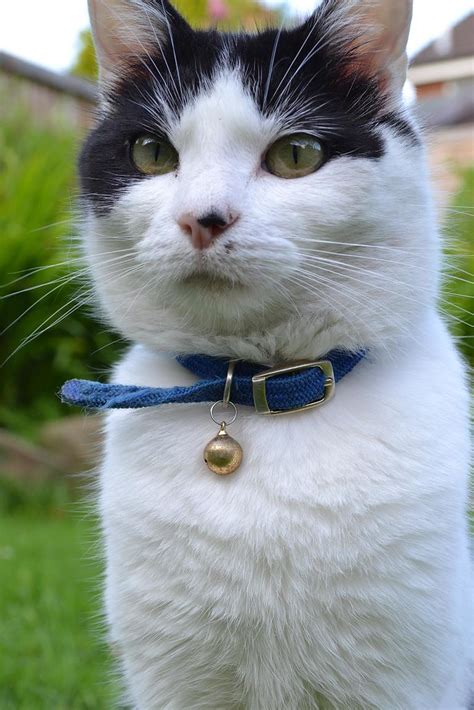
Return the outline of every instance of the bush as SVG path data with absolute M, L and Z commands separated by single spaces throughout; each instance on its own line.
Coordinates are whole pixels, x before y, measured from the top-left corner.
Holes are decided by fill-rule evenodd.
M 78 284 L 74 275 L 76 267 L 69 237 L 73 232 L 72 215 L 75 193 L 75 160 L 77 137 L 66 130 L 35 126 L 26 111 L 16 106 L 8 111 L 3 103 L 0 130 L 0 351 L 1 378 L 0 426 L 29 433 L 46 420 L 63 416 L 68 411 L 59 401 L 56 394 L 64 380 L 73 377 L 84 377 L 107 368 L 116 355 L 112 336 L 83 310 L 77 310 Z

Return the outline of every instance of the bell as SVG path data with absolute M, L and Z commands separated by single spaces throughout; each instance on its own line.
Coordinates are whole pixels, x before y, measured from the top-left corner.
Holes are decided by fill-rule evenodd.
M 240 444 L 227 433 L 225 421 L 221 426 L 219 433 L 206 447 L 204 453 L 204 460 L 210 470 L 220 476 L 226 476 L 231 474 L 238 470 L 242 462 L 243 456 L 243 452 Z

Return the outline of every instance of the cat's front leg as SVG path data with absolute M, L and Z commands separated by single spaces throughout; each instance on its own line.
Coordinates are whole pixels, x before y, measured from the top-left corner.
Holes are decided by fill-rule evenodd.
M 184 600 L 159 601 L 141 593 L 136 586 L 137 581 L 130 578 L 122 585 L 116 585 L 116 571 L 110 571 L 107 594 L 108 618 L 115 644 L 119 651 L 120 663 L 128 692 L 129 701 L 136 710 L 238 710 L 243 707 L 239 702 L 239 685 L 235 670 L 229 662 L 233 644 L 231 633 L 220 621 L 212 621 L 207 610 L 195 608 Z

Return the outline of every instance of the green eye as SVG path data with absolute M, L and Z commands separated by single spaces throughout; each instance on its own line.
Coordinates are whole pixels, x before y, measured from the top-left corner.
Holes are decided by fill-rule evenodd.
M 141 172 L 148 175 L 163 175 L 175 171 L 179 162 L 179 157 L 177 151 L 168 141 L 145 135 L 140 137 L 132 144 L 131 153 L 132 159 L 137 169 Z
M 323 146 L 317 139 L 310 135 L 302 133 L 299 133 L 283 137 L 274 143 L 267 152 L 265 160 L 265 166 L 269 172 L 279 177 L 289 179 L 303 177 L 315 172 L 322 166 L 325 160 L 325 152 Z

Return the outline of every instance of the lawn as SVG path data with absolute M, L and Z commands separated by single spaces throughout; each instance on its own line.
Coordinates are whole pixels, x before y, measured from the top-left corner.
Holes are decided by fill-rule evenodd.
M 0 710 L 106 710 L 114 706 L 114 690 L 111 675 L 112 664 L 100 625 L 100 586 L 101 566 L 97 558 L 97 530 L 93 523 L 76 514 L 65 517 L 40 517 L 19 514 L 3 517 L 0 523 L 0 645 Z

